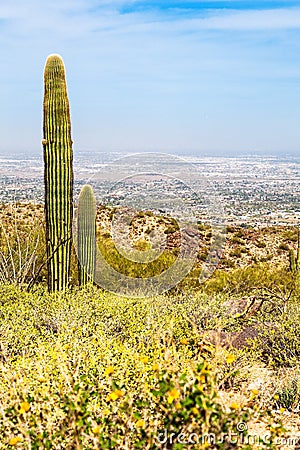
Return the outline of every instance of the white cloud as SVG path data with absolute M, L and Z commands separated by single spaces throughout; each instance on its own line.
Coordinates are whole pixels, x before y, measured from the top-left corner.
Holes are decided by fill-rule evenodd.
M 16 35 L 24 35 L 30 32 L 32 36 L 37 32 L 50 32 L 54 27 L 56 34 L 63 36 L 77 36 L 95 31 L 109 33 L 121 33 L 160 32 L 164 33 L 175 32 L 195 32 L 203 30 L 244 31 L 294 29 L 300 29 L 300 8 L 289 8 L 239 11 L 235 10 L 230 11 L 217 9 L 203 17 L 196 17 L 197 13 L 192 16 L 185 15 L 183 11 L 171 11 L 167 13 L 160 11 L 134 12 L 122 15 L 118 10 L 118 6 L 130 3 L 135 3 L 135 0 L 104 0 L 100 2 L 96 0 L 71 0 L 49 1 L 29 0 L 25 6 L 24 1 L 18 0 L 10 4 L 0 2 L 0 18 L 8 21 L 8 28 Z
M 300 8 L 289 8 L 283 9 L 273 9 L 256 11 L 256 10 L 243 11 L 220 14 L 216 16 L 201 20 L 199 22 L 200 28 L 228 30 L 261 30 L 284 29 L 289 29 L 300 28 Z
M 146 15 L 131 13 L 132 18 L 136 18 L 131 25 L 130 31 L 153 30 L 160 30 L 164 32 L 170 31 L 193 32 L 204 30 L 237 31 L 265 30 L 300 29 L 300 8 L 282 8 L 280 9 L 257 10 L 237 11 L 215 10 L 213 14 L 211 11 L 207 17 L 197 18 L 193 17 L 189 18 L 179 13 L 171 16 L 168 20 L 162 13 L 158 16 L 157 12 L 152 15 L 152 21 L 149 13 Z

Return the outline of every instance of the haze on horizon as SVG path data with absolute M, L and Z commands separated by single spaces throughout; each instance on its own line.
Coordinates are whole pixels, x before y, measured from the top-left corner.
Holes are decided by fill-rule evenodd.
M 0 116 L 1 126 L 0 155 L 22 153 L 35 154 L 41 153 L 43 82 L 43 71 L 46 58 L 50 53 L 60 53 L 66 65 L 75 152 L 163 151 L 171 153 L 224 154 L 228 151 L 233 154 L 257 153 L 262 154 L 300 154 L 300 1 L 196 0 L 187 1 L 171 0 L 43 0 L 16 0 L 10 3 L 0 0 L 0 93 L 1 103 Z

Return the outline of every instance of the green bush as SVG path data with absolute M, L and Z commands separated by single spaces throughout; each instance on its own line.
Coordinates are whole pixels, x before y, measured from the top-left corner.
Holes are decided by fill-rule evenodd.
M 233 405 L 228 412 L 220 402 L 213 368 L 208 361 L 195 330 L 189 326 L 201 309 L 212 314 L 213 309 L 208 297 L 202 294 L 198 298 L 162 296 L 152 299 L 127 299 L 105 293 L 90 285 L 83 289 L 63 294 L 49 294 L 40 287 L 33 293 L 26 293 L 12 286 L 1 286 L 0 326 L 2 331 L 2 350 L 4 357 L 0 362 L 0 396 L 2 413 L 0 419 L 0 449 L 7 449 L 19 442 L 24 449 L 55 448 L 69 449 L 78 448 L 121 449 L 148 448 L 153 450 L 165 447 L 157 442 L 156 437 L 165 429 L 170 433 L 216 433 L 217 437 L 230 430 L 234 431 L 238 422 L 248 420 L 253 413 L 250 407 Z M 183 448 L 181 443 L 171 448 Z M 232 448 L 220 444 L 217 448 Z
M 266 243 L 262 241 L 258 241 L 254 244 L 259 248 L 264 248 L 266 247 Z
M 268 326 L 260 328 L 259 336 L 253 344 L 253 350 L 262 361 L 269 365 L 279 367 L 294 367 L 298 363 L 300 355 L 300 332 L 298 324 L 294 319 L 290 318 L 281 323 L 275 322 L 274 323 L 273 327 Z
M 279 266 L 275 267 L 269 262 L 254 264 L 244 268 L 239 268 L 229 271 L 217 270 L 212 277 L 204 284 L 206 292 L 213 293 L 223 292 L 226 293 L 235 293 L 240 295 L 244 295 L 253 292 L 257 292 L 258 289 L 266 288 L 277 291 L 289 292 L 290 289 L 294 286 L 295 280 L 294 276 L 285 267 Z M 300 293 L 300 289 L 296 291 Z
M 281 243 L 278 248 L 281 250 L 288 251 L 290 250 L 289 244 L 288 246 L 286 243 Z
M 243 255 L 242 254 L 241 248 L 238 247 L 236 248 L 231 251 L 229 256 L 239 258 Z
M 46 260 L 45 247 L 45 230 L 39 214 L 34 214 L 30 220 L 20 219 L 16 204 L 10 204 L 10 212 L 7 207 L 4 213 L 2 210 L 2 217 L 0 217 L 0 282 L 5 283 L 13 283 L 19 286 L 26 286 L 31 280 L 35 279 L 39 282 L 45 281 L 46 276 L 46 268 L 44 265 Z

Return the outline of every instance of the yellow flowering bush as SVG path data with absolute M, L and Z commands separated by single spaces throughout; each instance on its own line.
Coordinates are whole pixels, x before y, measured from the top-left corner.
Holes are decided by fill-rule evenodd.
M 254 413 L 251 407 L 240 405 L 226 409 L 220 400 L 218 390 L 217 366 L 214 362 L 214 346 L 204 346 L 187 314 L 194 314 L 197 321 L 201 310 L 206 318 L 208 298 L 204 295 L 176 297 L 169 295 L 146 299 L 121 298 L 104 292 L 93 286 L 60 294 L 49 294 L 39 285 L 32 294 L 9 285 L 0 287 L 0 327 L 1 331 L 0 386 L 0 450 L 16 447 L 23 450 L 56 449 L 131 449 L 145 449 L 154 450 L 166 448 L 157 438 L 164 432 L 177 436 L 181 433 L 213 433 L 219 435 L 235 428 L 238 422 L 250 419 Z M 225 351 L 217 364 L 232 367 L 234 359 Z M 171 448 L 178 449 L 182 448 L 178 442 Z M 249 403 L 256 401 L 253 391 Z

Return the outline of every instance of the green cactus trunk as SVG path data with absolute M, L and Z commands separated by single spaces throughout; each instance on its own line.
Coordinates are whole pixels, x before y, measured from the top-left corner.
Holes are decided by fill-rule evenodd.
M 298 235 L 297 244 L 297 248 L 296 265 L 296 270 L 298 271 L 300 268 L 300 231 L 299 227 L 297 231 Z
M 78 253 L 79 285 L 84 285 L 94 281 L 95 274 L 96 254 L 96 212 L 97 214 L 96 202 L 92 187 L 86 184 L 81 190 L 78 202 L 78 235 L 77 237 Z
M 65 70 L 63 61 L 59 55 L 51 55 L 47 59 L 44 72 L 43 134 L 44 164 L 45 196 L 46 236 L 48 273 L 48 288 L 50 292 L 63 290 L 68 287 L 70 274 L 73 204 L 73 161 L 70 112 L 65 75 Z
M 290 249 L 289 254 L 290 271 L 293 273 L 297 272 L 296 271 L 296 266 L 295 253 L 293 249 Z
M 294 249 L 290 249 L 289 254 L 290 271 L 293 273 L 295 273 L 299 271 L 300 269 L 300 230 L 298 227 L 297 232 L 298 237 L 297 240 L 297 250 L 296 255 L 295 257 L 295 253 Z

